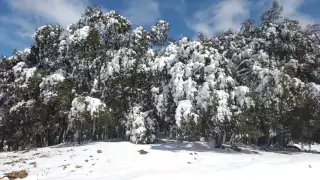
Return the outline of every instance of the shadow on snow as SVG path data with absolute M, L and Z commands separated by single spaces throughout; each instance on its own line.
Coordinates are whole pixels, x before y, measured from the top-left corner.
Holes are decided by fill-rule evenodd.
M 184 151 L 199 152 L 207 152 L 218 153 L 237 154 L 259 154 L 259 153 L 253 150 L 245 149 L 241 148 L 241 150 L 242 151 L 238 152 L 232 149 L 231 148 L 230 146 L 226 146 L 224 149 L 218 148 L 214 148 L 214 147 L 213 143 L 207 142 L 162 142 L 158 144 L 152 144 L 151 147 L 152 150 L 171 151 L 172 152 Z

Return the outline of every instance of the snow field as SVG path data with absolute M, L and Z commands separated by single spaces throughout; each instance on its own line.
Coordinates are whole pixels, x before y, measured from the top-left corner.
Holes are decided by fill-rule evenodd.
M 315 154 L 299 153 L 293 155 L 256 151 L 260 154 L 251 153 L 252 149 L 244 149 L 242 153 L 234 152 L 231 150 L 220 150 L 214 149 L 204 143 L 173 143 L 146 145 L 137 145 L 127 142 L 100 142 L 72 147 L 55 147 L 43 148 L 26 152 L 8 152 L 0 153 L 0 178 L 5 173 L 17 170 L 27 170 L 29 176 L 24 180 L 75 180 L 83 179 L 102 180 L 106 179 L 115 180 L 145 180 L 149 179 L 158 180 L 167 179 L 200 180 L 205 179 L 244 180 L 251 180 L 257 179 L 261 180 L 278 179 L 299 179 L 306 178 L 313 179 L 317 177 L 320 166 L 320 156 Z M 24 161 L 18 162 L 13 165 L 6 163 L 21 159 L 22 157 Z M 149 153 L 142 155 L 137 152 L 142 149 Z M 36 167 L 33 166 L 36 161 Z M 97 152 L 99 149 L 102 153 Z

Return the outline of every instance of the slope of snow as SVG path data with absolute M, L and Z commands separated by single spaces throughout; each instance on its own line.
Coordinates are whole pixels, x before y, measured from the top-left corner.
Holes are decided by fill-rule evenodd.
M 243 153 L 231 152 L 231 150 L 217 150 L 204 143 L 172 143 L 148 145 L 137 145 L 126 142 L 101 142 L 73 147 L 57 147 L 43 148 L 26 152 L 6 152 L 0 153 L 0 178 L 4 173 L 23 169 L 29 171 L 29 176 L 24 180 L 77 180 L 81 179 L 104 180 L 164 180 L 176 180 L 180 179 L 185 180 L 192 180 L 196 179 L 201 180 L 209 179 L 238 180 L 252 180 L 289 179 L 293 180 L 308 179 L 315 179 L 318 175 L 318 171 L 320 167 L 320 155 L 301 153 L 291 155 L 265 152 L 258 152 L 261 154 L 250 153 L 252 150 L 244 150 Z M 13 165 L 5 163 L 21 159 L 23 157 L 25 162 L 21 161 Z M 142 155 L 137 152 L 142 149 L 146 150 L 149 154 Z M 97 150 L 102 150 L 102 153 L 98 153 Z M 36 167 L 31 163 L 36 162 Z M 75 166 L 83 166 L 79 168 Z
M 310 151 L 308 150 L 312 151 L 315 151 L 320 152 L 320 144 L 311 144 L 309 147 L 309 144 L 304 144 L 298 143 L 300 144 L 292 144 L 302 150 L 305 150 Z

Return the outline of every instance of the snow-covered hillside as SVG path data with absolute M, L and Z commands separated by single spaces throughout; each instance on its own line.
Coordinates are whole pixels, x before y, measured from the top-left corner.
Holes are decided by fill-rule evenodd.
M 0 153 L 0 179 L 3 174 L 17 170 L 26 170 L 29 174 L 24 180 L 80 180 L 84 179 L 97 180 L 155 180 L 159 179 L 172 180 L 195 180 L 213 179 L 234 180 L 253 180 L 257 179 L 261 180 L 278 179 L 313 179 L 319 176 L 320 162 L 320 155 L 304 153 L 288 154 L 284 154 L 256 151 L 245 149 L 240 153 L 229 150 L 216 150 L 204 143 L 171 143 L 148 145 L 137 145 L 126 142 L 100 142 L 98 143 L 88 144 L 75 147 L 71 146 L 60 146 L 47 148 L 43 148 L 26 152 L 8 152 Z M 138 151 L 143 149 L 149 153 L 141 155 Z M 17 162 L 12 164 L 13 160 Z

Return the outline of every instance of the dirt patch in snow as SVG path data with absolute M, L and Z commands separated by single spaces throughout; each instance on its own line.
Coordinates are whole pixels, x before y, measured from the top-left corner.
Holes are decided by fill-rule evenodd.
M 139 150 L 138 152 L 142 155 L 148 154 L 148 152 L 144 150 Z
M 9 180 L 22 179 L 26 178 L 28 175 L 27 171 L 26 170 L 23 170 L 19 171 L 15 171 L 8 173 L 3 174 L 6 176 L 3 176 L 9 178 Z

